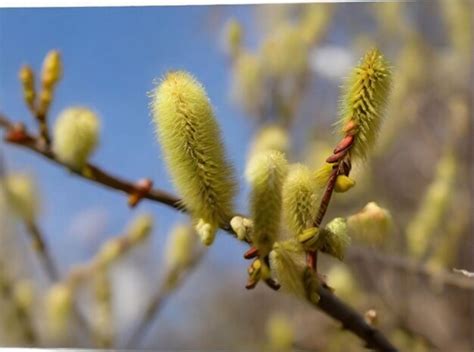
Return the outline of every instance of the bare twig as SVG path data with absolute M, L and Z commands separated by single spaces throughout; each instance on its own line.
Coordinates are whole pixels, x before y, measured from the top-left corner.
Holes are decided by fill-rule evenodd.
M 317 307 L 328 315 L 341 322 L 343 326 L 364 340 L 367 346 L 379 351 L 396 351 L 396 348 L 384 337 L 382 333 L 366 324 L 364 318 L 340 300 L 331 292 L 323 287 L 317 289 L 320 297 Z M 113 189 L 119 190 L 128 194 L 135 190 L 133 183 L 118 178 L 109 174 L 95 166 L 88 164 L 84 172 L 71 171 L 75 174 L 86 179 Z M 57 159 L 52 151 L 46 147 L 40 145 L 36 139 L 28 134 L 24 130 L 23 140 L 9 141 L 10 142 L 33 151 L 66 168 L 69 168 Z M 152 189 L 148 193 L 144 195 L 144 198 L 167 205 L 181 211 L 186 211 L 182 204 L 180 199 L 164 191 L 156 189 Z M 11 131 L 16 126 L 4 116 L 0 115 L 0 126 L 8 131 Z M 224 230 L 235 235 L 228 225 L 220 227 Z M 160 301 L 156 304 L 159 308 Z

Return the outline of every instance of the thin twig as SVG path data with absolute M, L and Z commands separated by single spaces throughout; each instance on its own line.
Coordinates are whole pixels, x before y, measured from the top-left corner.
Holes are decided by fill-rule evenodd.
M 328 315 L 341 322 L 345 328 L 351 331 L 365 341 L 366 345 L 379 351 L 396 351 L 396 348 L 392 346 L 382 333 L 367 324 L 362 316 L 357 313 L 351 308 L 344 303 L 328 290 L 324 288 L 320 288 L 318 292 L 321 298 L 317 306 Z M 83 172 L 72 172 L 79 176 L 112 189 L 116 189 L 129 194 L 131 190 L 135 190 L 133 183 L 117 178 L 94 166 L 89 164 L 87 168 L 90 170 L 90 175 Z M 167 205 L 181 211 L 186 211 L 180 199 L 162 190 L 154 189 L 144 195 L 144 198 Z M 42 146 L 32 137 L 28 135 L 24 143 L 13 143 L 16 145 L 24 147 L 41 155 L 66 168 L 69 168 L 57 159 L 52 151 Z M 10 130 L 15 126 L 5 117 L 0 114 L 0 127 Z M 233 234 L 229 224 L 221 227 L 224 230 Z

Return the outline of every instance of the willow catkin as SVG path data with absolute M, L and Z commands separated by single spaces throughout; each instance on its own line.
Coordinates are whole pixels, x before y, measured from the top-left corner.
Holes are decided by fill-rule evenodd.
M 287 171 L 287 162 L 283 153 L 271 150 L 255 154 L 250 160 L 246 169 L 246 178 L 251 187 L 250 202 L 250 210 L 254 225 L 252 235 L 253 245 L 258 248 L 261 256 L 267 255 L 270 251 L 279 233 L 282 207 L 282 187 Z
M 352 215 L 347 218 L 348 230 L 351 237 L 361 242 L 374 245 L 381 245 L 386 242 L 393 226 L 392 218 L 390 213 L 387 209 L 381 208 L 376 202 L 370 202 L 359 212 Z
M 39 213 L 40 205 L 39 197 L 37 188 L 33 178 L 29 175 L 21 173 L 13 173 L 6 176 L 2 181 L 6 193 L 6 199 L 14 212 L 21 218 L 26 221 L 31 222 L 35 221 Z
M 191 262 L 196 243 L 197 237 L 193 228 L 189 225 L 179 224 L 174 227 L 169 235 L 166 246 L 165 253 L 167 266 L 172 269 L 177 268 L 184 268 Z
M 303 230 L 310 226 L 313 222 L 313 218 L 316 213 L 317 201 L 317 197 L 314 184 L 310 170 L 305 166 L 301 164 L 296 164 L 291 166 L 288 175 L 285 180 L 282 193 L 283 197 L 283 213 L 286 224 L 294 237 L 301 234 Z
M 262 126 L 253 139 L 249 152 L 250 157 L 255 154 L 260 152 L 270 150 L 274 150 L 279 151 L 286 154 L 289 151 L 290 141 L 287 130 L 280 126 L 276 124 L 269 124 Z
M 345 85 L 343 95 L 339 124 L 344 135 L 352 135 L 354 139 L 350 152 L 353 159 L 366 159 L 370 150 L 374 147 L 381 124 L 391 84 L 391 71 L 388 63 L 382 55 L 376 48 L 366 53 L 359 64 L 352 72 Z
M 208 245 L 212 244 L 218 226 L 224 224 L 229 221 L 233 206 L 233 199 L 236 189 L 236 185 L 233 175 L 233 169 L 226 159 L 219 127 L 213 113 L 211 104 L 202 85 L 192 76 L 188 73 L 183 71 L 175 71 L 167 74 L 152 95 L 152 103 L 153 121 L 156 127 L 156 135 L 175 186 L 182 195 L 184 204 L 199 225 L 197 229 L 204 244 Z
M 88 108 L 80 107 L 72 107 L 62 111 L 55 123 L 53 134 L 53 150 L 59 160 L 74 169 L 81 170 L 85 165 L 97 146 L 99 141 L 100 122 L 96 114 Z

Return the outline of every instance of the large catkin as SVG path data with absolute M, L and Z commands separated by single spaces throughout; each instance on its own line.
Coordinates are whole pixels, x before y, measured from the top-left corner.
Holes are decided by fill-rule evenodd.
M 154 91 L 152 97 L 153 122 L 155 123 L 157 140 L 161 145 L 164 158 L 175 185 L 182 197 L 184 205 L 191 213 L 198 226 L 196 226 L 204 244 L 209 245 L 213 242 L 217 228 L 229 221 L 232 213 L 234 195 L 236 191 L 236 185 L 233 175 L 233 169 L 226 159 L 219 127 L 213 113 L 210 102 L 202 85 L 189 73 L 181 71 L 168 73 Z

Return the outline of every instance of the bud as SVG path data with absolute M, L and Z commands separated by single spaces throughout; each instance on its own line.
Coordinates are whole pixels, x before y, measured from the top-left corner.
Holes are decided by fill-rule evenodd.
M 363 159 L 367 158 L 369 151 L 374 147 L 377 135 L 381 125 L 386 103 L 388 97 L 391 84 L 391 75 L 389 64 L 377 49 L 373 49 L 366 53 L 359 64 L 352 72 L 345 85 L 341 109 L 341 119 L 339 123 L 342 127 L 342 133 L 345 135 L 354 135 L 354 140 L 350 152 L 353 157 Z
M 167 266 L 170 268 L 182 268 L 188 266 L 191 260 L 193 252 L 195 248 L 197 236 L 193 228 L 188 225 L 176 225 L 173 229 L 168 237 L 165 253 Z
M 293 328 L 290 323 L 286 317 L 280 314 L 276 313 L 271 315 L 266 325 L 266 329 L 269 343 L 269 349 L 272 351 L 277 351 L 281 352 L 293 350 L 294 334 Z
M 261 257 L 266 256 L 270 251 L 279 233 L 282 205 L 282 190 L 283 182 L 287 172 L 287 162 L 283 153 L 276 151 L 269 151 L 255 154 L 250 160 L 246 168 L 246 178 L 251 187 L 250 200 L 250 210 L 254 225 L 252 236 L 253 245 L 258 249 Z
M 71 289 L 67 286 L 62 284 L 55 284 L 49 291 L 46 298 L 46 311 L 48 319 L 47 320 L 49 327 L 54 335 L 58 335 L 65 331 L 66 331 L 72 310 L 72 301 L 73 297 Z
M 339 175 L 336 180 L 335 189 L 335 191 L 339 193 L 343 193 L 349 190 L 353 187 L 355 186 L 355 181 L 351 178 L 347 176 L 343 175 Z
M 213 243 L 218 228 L 216 226 L 206 222 L 202 219 L 199 219 L 197 224 L 195 225 L 195 229 L 203 244 L 207 246 L 209 246 Z
M 34 106 L 36 95 L 34 77 L 33 69 L 28 65 L 24 65 L 20 70 L 19 74 L 19 78 L 22 84 L 23 88 L 23 92 L 24 98 L 26 103 L 30 109 L 34 109 Z
M 34 222 L 39 212 L 39 199 L 37 187 L 32 177 L 28 175 L 19 173 L 14 173 L 9 175 L 8 175 L 2 180 L 6 191 L 7 199 L 13 210 L 19 217 L 29 222 Z
M 81 170 L 85 165 L 90 157 L 97 147 L 99 139 L 100 122 L 96 114 L 87 108 L 77 107 L 65 109 L 58 117 L 54 126 L 54 132 L 53 149 L 59 160 L 75 170 Z
M 317 197 L 315 190 L 314 183 L 311 176 L 311 173 L 307 167 L 301 164 L 296 164 L 291 166 L 288 174 L 283 185 L 283 214 L 287 225 L 293 235 L 297 236 L 300 234 L 313 223 L 313 218 L 316 213 L 317 203 L 316 205 Z
M 153 228 L 153 217 L 148 214 L 143 214 L 136 217 L 130 224 L 127 228 L 126 233 L 128 237 L 132 242 L 137 243 L 142 241 L 147 238 L 150 234 Z
M 51 50 L 46 56 L 43 63 L 42 74 L 42 82 L 43 86 L 49 90 L 52 87 L 61 79 L 62 73 L 62 63 L 60 53 L 56 50 Z
M 152 104 L 153 118 L 157 131 L 157 139 L 161 145 L 163 154 L 174 183 L 182 196 L 184 204 L 195 220 L 209 225 L 199 229 L 203 239 L 208 246 L 212 243 L 217 229 L 220 225 L 227 224 L 233 211 L 233 199 L 236 189 L 232 166 L 227 162 L 218 124 L 214 116 L 210 102 L 202 85 L 189 74 L 182 71 L 168 73 L 161 83 L 154 91 Z
M 236 234 L 238 239 L 242 241 L 249 240 L 252 232 L 253 230 L 253 221 L 250 219 L 245 218 L 240 216 L 236 216 L 234 217 L 233 217 L 230 223 L 231 227 L 234 231 Z
M 360 241 L 371 244 L 380 245 L 385 242 L 392 228 L 392 219 L 388 210 L 380 207 L 374 202 L 370 202 L 358 213 L 357 213 L 347 218 L 348 229 L 351 236 L 352 237 Z

